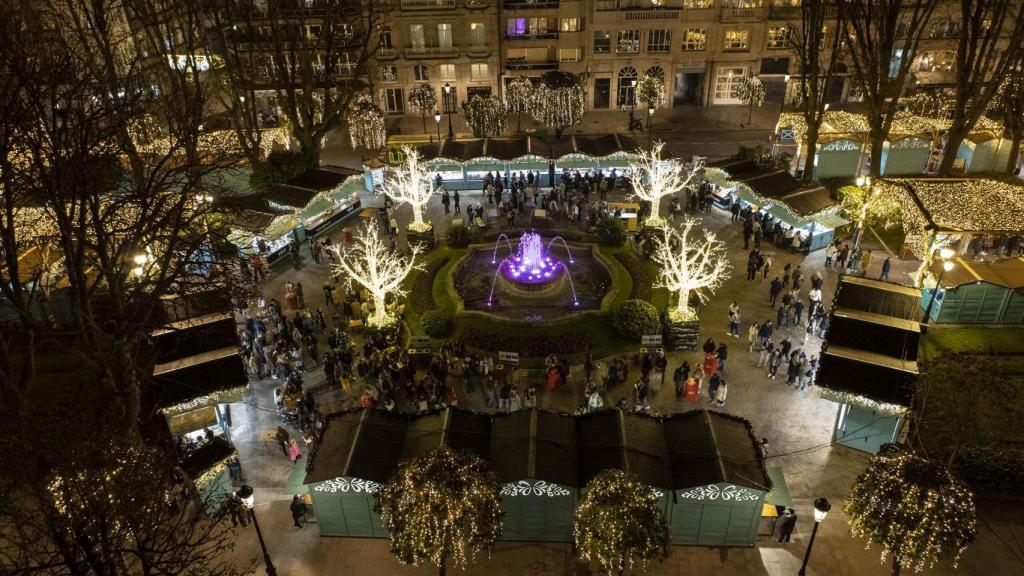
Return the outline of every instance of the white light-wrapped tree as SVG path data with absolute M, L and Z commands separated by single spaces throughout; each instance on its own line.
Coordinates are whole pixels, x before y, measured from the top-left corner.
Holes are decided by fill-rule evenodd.
M 346 118 L 349 128 L 352 149 L 362 146 L 371 150 L 380 150 L 386 145 L 386 135 L 383 111 L 375 104 L 371 95 L 367 93 L 363 93 L 354 99 L 347 111 Z
M 739 100 L 748 105 L 748 120 L 747 124 L 750 124 L 752 117 L 752 109 L 754 106 L 761 107 L 764 103 L 766 95 L 766 91 L 763 83 L 758 76 L 745 76 L 739 80 L 736 90 L 736 94 Z
M 371 328 L 380 329 L 392 326 L 398 319 L 387 309 L 386 300 L 389 294 L 397 298 L 405 295 L 405 291 L 400 286 L 412 270 L 422 268 L 416 261 L 416 257 L 421 251 L 420 245 L 410 244 L 411 255 L 405 256 L 389 248 L 375 226 L 365 225 L 360 231 L 351 248 L 340 247 L 335 250 L 339 257 L 334 266 L 336 272 L 369 291 L 375 308 L 366 319 L 366 325 Z
M 431 225 L 423 220 L 423 208 L 434 193 L 433 184 L 428 173 L 423 166 L 419 152 L 410 146 L 406 145 L 402 148 L 404 159 L 400 166 L 394 167 L 390 170 L 383 186 L 384 192 L 398 204 L 408 203 L 412 207 L 413 213 L 413 222 L 409 225 L 409 229 L 415 232 L 424 232 L 430 229 Z
M 420 114 L 423 125 L 424 133 L 427 133 L 426 116 L 436 109 L 438 101 L 436 92 L 433 86 L 428 83 L 418 83 L 409 91 L 408 102 L 411 110 Z
M 634 196 L 651 203 L 651 212 L 645 222 L 647 226 L 659 227 L 666 224 L 659 214 L 660 201 L 663 197 L 681 192 L 689 184 L 694 180 L 702 167 L 701 163 L 686 163 L 673 158 L 662 159 L 661 154 L 665 142 L 655 142 L 649 151 L 637 150 L 635 161 L 630 164 L 632 169 L 629 176 L 634 192 Z
M 530 113 L 532 101 L 534 97 L 534 86 L 532 82 L 528 77 L 522 76 L 518 76 L 505 85 L 505 101 L 507 114 L 508 113 L 517 115 L 517 132 L 521 132 L 521 120 L 523 113 Z
M 696 315 L 689 305 L 690 294 L 695 290 L 702 300 L 721 285 L 728 276 L 730 267 L 725 246 L 710 230 L 702 229 L 704 237 L 698 237 L 695 229 L 698 225 L 696 220 L 686 219 L 678 231 L 667 226 L 662 228 L 662 234 L 654 237 L 655 247 L 652 257 L 660 269 L 660 276 L 656 287 L 665 287 L 677 298 L 676 306 L 668 311 L 669 320 L 673 322 L 686 322 L 696 320 Z

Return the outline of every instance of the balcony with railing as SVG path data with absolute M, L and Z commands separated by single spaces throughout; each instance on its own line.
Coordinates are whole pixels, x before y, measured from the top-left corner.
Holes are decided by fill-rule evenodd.
M 555 8 L 559 8 L 559 2 L 556 0 L 537 0 L 533 1 L 527 0 L 504 0 L 502 5 L 506 9 L 517 10 L 534 9 Z
M 559 33 L 556 29 L 555 31 L 536 32 L 526 33 L 506 33 L 506 39 L 511 41 L 514 40 L 537 40 L 556 39 L 559 37 Z
M 760 20 L 765 17 L 765 9 L 761 7 L 732 7 L 726 6 L 721 8 L 720 17 L 720 22 L 748 22 Z
M 393 48 L 379 48 L 376 54 L 376 58 L 379 60 L 389 60 L 396 59 L 398 55 L 398 51 Z
M 484 58 L 489 56 L 491 52 L 491 48 L 486 45 L 477 45 L 475 46 L 470 46 L 466 47 L 466 53 L 468 57 L 473 58 Z
M 491 6 L 491 2 L 488 0 L 465 0 L 464 4 L 467 9 L 472 10 L 480 10 L 488 8 Z
M 403 11 L 423 11 L 446 10 L 455 10 L 458 6 L 458 0 L 400 0 L 400 6 Z
M 405 49 L 405 57 L 411 59 L 438 58 L 454 58 L 458 56 L 458 48 L 454 47 L 426 46 L 421 47 L 410 47 Z
M 795 4 L 784 0 L 773 4 L 768 7 L 768 19 L 775 20 L 798 21 L 802 18 L 802 8 L 799 2 Z M 839 10 L 834 6 L 824 7 L 824 19 L 836 19 Z
M 507 57 L 505 64 L 505 69 L 510 70 L 553 70 L 558 69 L 559 63 L 556 61 L 543 61 L 529 60 L 525 57 Z

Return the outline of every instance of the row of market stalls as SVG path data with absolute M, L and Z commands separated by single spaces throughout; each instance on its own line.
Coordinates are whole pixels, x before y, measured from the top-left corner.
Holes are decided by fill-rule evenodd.
M 301 243 L 309 237 L 323 232 L 351 216 L 358 213 L 362 205 L 357 193 L 366 189 L 364 176 L 360 173 L 336 169 L 310 169 L 287 183 L 270 185 L 267 191 L 260 199 L 266 201 L 266 207 L 242 210 L 232 241 L 245 251 L 261 251 L 270 265 L 286 256 L 292 243 Z
M 631 138 L 616 133 L 597 136 L 571 135 L 551 140 L 532 137 L 494 138 L 463 140 L 448 139 L 415 145 L 427 161 L 427 169 L 440 175 L 447 190 L 482 189 L 484 177 L 489 172 L 499 176 L 509 176 L 513 173 L 535 172 L 539 177 L 541 187 L 548 187 L 558 180 L 564 172 L 576 170 L 583 171 L 600 169 L 607 173 L 613 170 L 623 171 L 628 168 L 638 144 Z M 389 156 L 393 162 L 401 158 L 401 140 L 393 138 L 389 145 Z
M 605 469 L 629 470 L 655 490 L 671 527 L 673 544 L 718 546 L 751 546 L 775 514 L 775 505 L 791 506 L 780 470 L 767 472 L 764 459 L 747 421 L 721 413 L 698 411 L 662 418 L 611 410 L 579 417 L 534 409 L 492 416 L 449 407 L 441 412 L 415 416 L 363 409 L 328 416 L 317 450 L 309 460 L 305 478 L 322 536 L 386 537 L 386 532 L 373 508 L 375 492 L 392 478 L 400 461 L 444 446 L 470 451 L 488 461 L 500 484 L 504 515 L 503 540 L 571 542 L 574 512 L 582 491 L 592 478 Z
M 152 415 L 151 429 L 158 438 L 169 440 L 175 447 L 181 468 L 199 503 L 212 513 L 221 505 L 225 496 L 233 490 L 231 468 L 238 474 L 236 453 L 231 436 L 231 403 L 241 401 L 248 383 L 248 375 L 238 349 L 237 328 L 234 316 L 227 312 L 212 312 L 170 323 L 149 334 L 155 362 L 151 377 L 145 383 L 142 400 L 145 411 Z
M 865 172 L 864 167 L 870 152 L 870 127 L 864 114 L 842 111 L 826 111 L 819 133 L 817 151 L 808 151 L 806 139 L 807 127 L 802 113 L 782 113 L 776 126 L 776 151 L 791 152 L 796 170 L 803 169 L 807 154 L 815 154 L 814 179 L 839 178 L 851 178 Z M 949 120 L 923 117 L 904 111 L 897 113 L 882 152 L 882 176 L 918 176 L 936 172 L 946 153 L 944 135 L 951 125 Z M 1002 172 L 1007 164 L 1012 143 L 1003 137 L 1003 125 L 983 116 L 957 150 L 955 167 L 963 174 Z
M 817 185 L 806 186 L 785 170 L 762 169 L 754 160 L 726 160 L 710 164 L 705 170 L 705 178 L 717 187 L 715 192 L 717 205 L 725 209 L 735 201 L 739 201 L 741 206 L 770 214 L 773 222 L 779 221 L 787 231 L 787 237 L 799 231 L 804 239 L 810 237 L 808 252 L 824 248 L 833 241 L 836 230 L 849 223 L 839 215 L 839 207 L 827 188 Z
M 920 335 L 920 294 L 918 290 L 897 284 L 853 276 L 844 275 L 840 279 L 835 298 L 828 331 L 822 349 L 816 382 L 822 389 L 822 397 L 838 403 L 833 439 L 840 444 L 874 454 L 884 444 L 896 441 L 912 401 L 918 370 L 917 360 Z
M 930 312 L 930 321 L 945 323 L 972 324 L 1024 324 L 1024 258 L 1024 187 L 1018 181 L 983 178 L 958 179 L 928 178 L 904 179 L 886 178 L 872 184 L 880 202 L 896 202 L 906 237 L 905 244 L 923 263 L 919 279 L 923 308 L 928 308 L 931 298 L 935 296 Z M 941 248 L 950 248 L 953 253 L 953 267 L 948 272 L 942 270 L 942 261 L 934 255 Z M 940 276 L 942 285 L 933 291 Z

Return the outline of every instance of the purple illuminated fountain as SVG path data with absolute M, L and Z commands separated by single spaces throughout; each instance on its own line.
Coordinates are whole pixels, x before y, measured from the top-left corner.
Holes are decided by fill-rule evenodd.
M 520 239 L 516 252 L 512 254 L 512 245 L 506 235 L 501 234 L 496 242 L 491 262 L 497 265 L 487 305 L 491 306 L 493 300 L 494 284 L 499 278 L 510 283 L 513 287 L 527 291 L 545 291 L 567 279 L 572 289 L 572 306 L 578 305 L 575 289 L 567 265 L 574 262 L 569 248 L 561 237 L 552 238 L 546 248 L 539 234 L 535 232 L 526 232 Z M 566 251 L 568 263 L 550 254 L 550 245 L 560 239 Z M 498 262 L 496 256 L 503 237 L 510 254 Z

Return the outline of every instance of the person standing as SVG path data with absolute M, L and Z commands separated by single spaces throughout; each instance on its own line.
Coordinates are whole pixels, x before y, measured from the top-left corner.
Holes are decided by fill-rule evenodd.
M 441 202 L 444 208 L 444 211 L 446 215 L 450 213 L 449 207 L 450 203 L 450 197 L 446 189 L 442 188 L 442 193 Z
M 719 408 L 723 408 L 726 401 L 728 389 L 726 381 L 721 380 L 716 394 L 715 402 L 715 406 Z
M 724 372 L 725 367 L 728 354 L 728 347 L 724 343 L 720 343 L 716 353 L 716 357 L 718 361 L 718 372 Z
M 290 507 L 291 516 L 292 516 L 295 527 L 299 528 L 303 527 L 301 522 L 304 520 L 307 509 L 305 502 L 301 499 L 299 495 L 294 495 Z
M 460 212 L 460 195 L 458 190 L 455 190 L 453 194 L 452 199 L 454 203 L 454 213 L 459 214 Z
M 290 460 L 294 465 L 302 456 L 300 446 L 294 438 L 290 438 L 288 442 L 288 455 Z
M 837 252 L 837 250 L 834 243 L 830 243 L 825 250 L 825 262 L 824 264 L 826 268 L 831 268 L 833 260 Z
M 801 323 L 802 314 L 804 306 L 801 301 L 796 300 L 793 305 L 795 325 L 799 326 Z
M 708 396 L 708 402 L 712 403 L 716 402 L 718 390 L 722 383 L 722 381 L 719 375 L 717 373 L 709 379 Z
M 729 320 L 728 329 L 728 334 L 736 338 L 739 338 L 739 326 L 741 317 L 740 314 L 740 308 L 737 302 L 733 301 L 729 307 L 728 316 Z
M 252 269 L 254 281 L 258 282 L 266 277 L 264 270 L 264 264 L 262 256 L 257 252 L 250 257 L 250 268 Z
M 748 352 L 754 352 L 757 342 L 757 337 L 759 330 L 759 324 L 754 321 L 748 329 L 748 339 L 749 345 Z
M 769 274 L 770 269 L 772 265 L 772 260 L 770 255 L 765 255 L 762 266 L 763 272 L 762 280 L 765 280 Z
M 777 275 L 770 284 L 770 303 L 774 309 L 778 295 L 782 292 L 783 285 L 779 277 Z
M 881 273 L 879 279 L 883 281 L 888 281 L 888 279 L 891 267 L 891 256 L 887 256 L 882 265 Z
M 787 508 L 783 514 L 777 519 L 774 532 L 777 542 L 782 543 L 789 543 L 797 521 L 797 516 L 795 512 L 792 508 Z
M 286 429 L 279 425 L 275 434 L 275 439 L 279 444 L 283 453 L 287 458 L 289 455 L 288 449 L 289 447 L 290 436 Z

